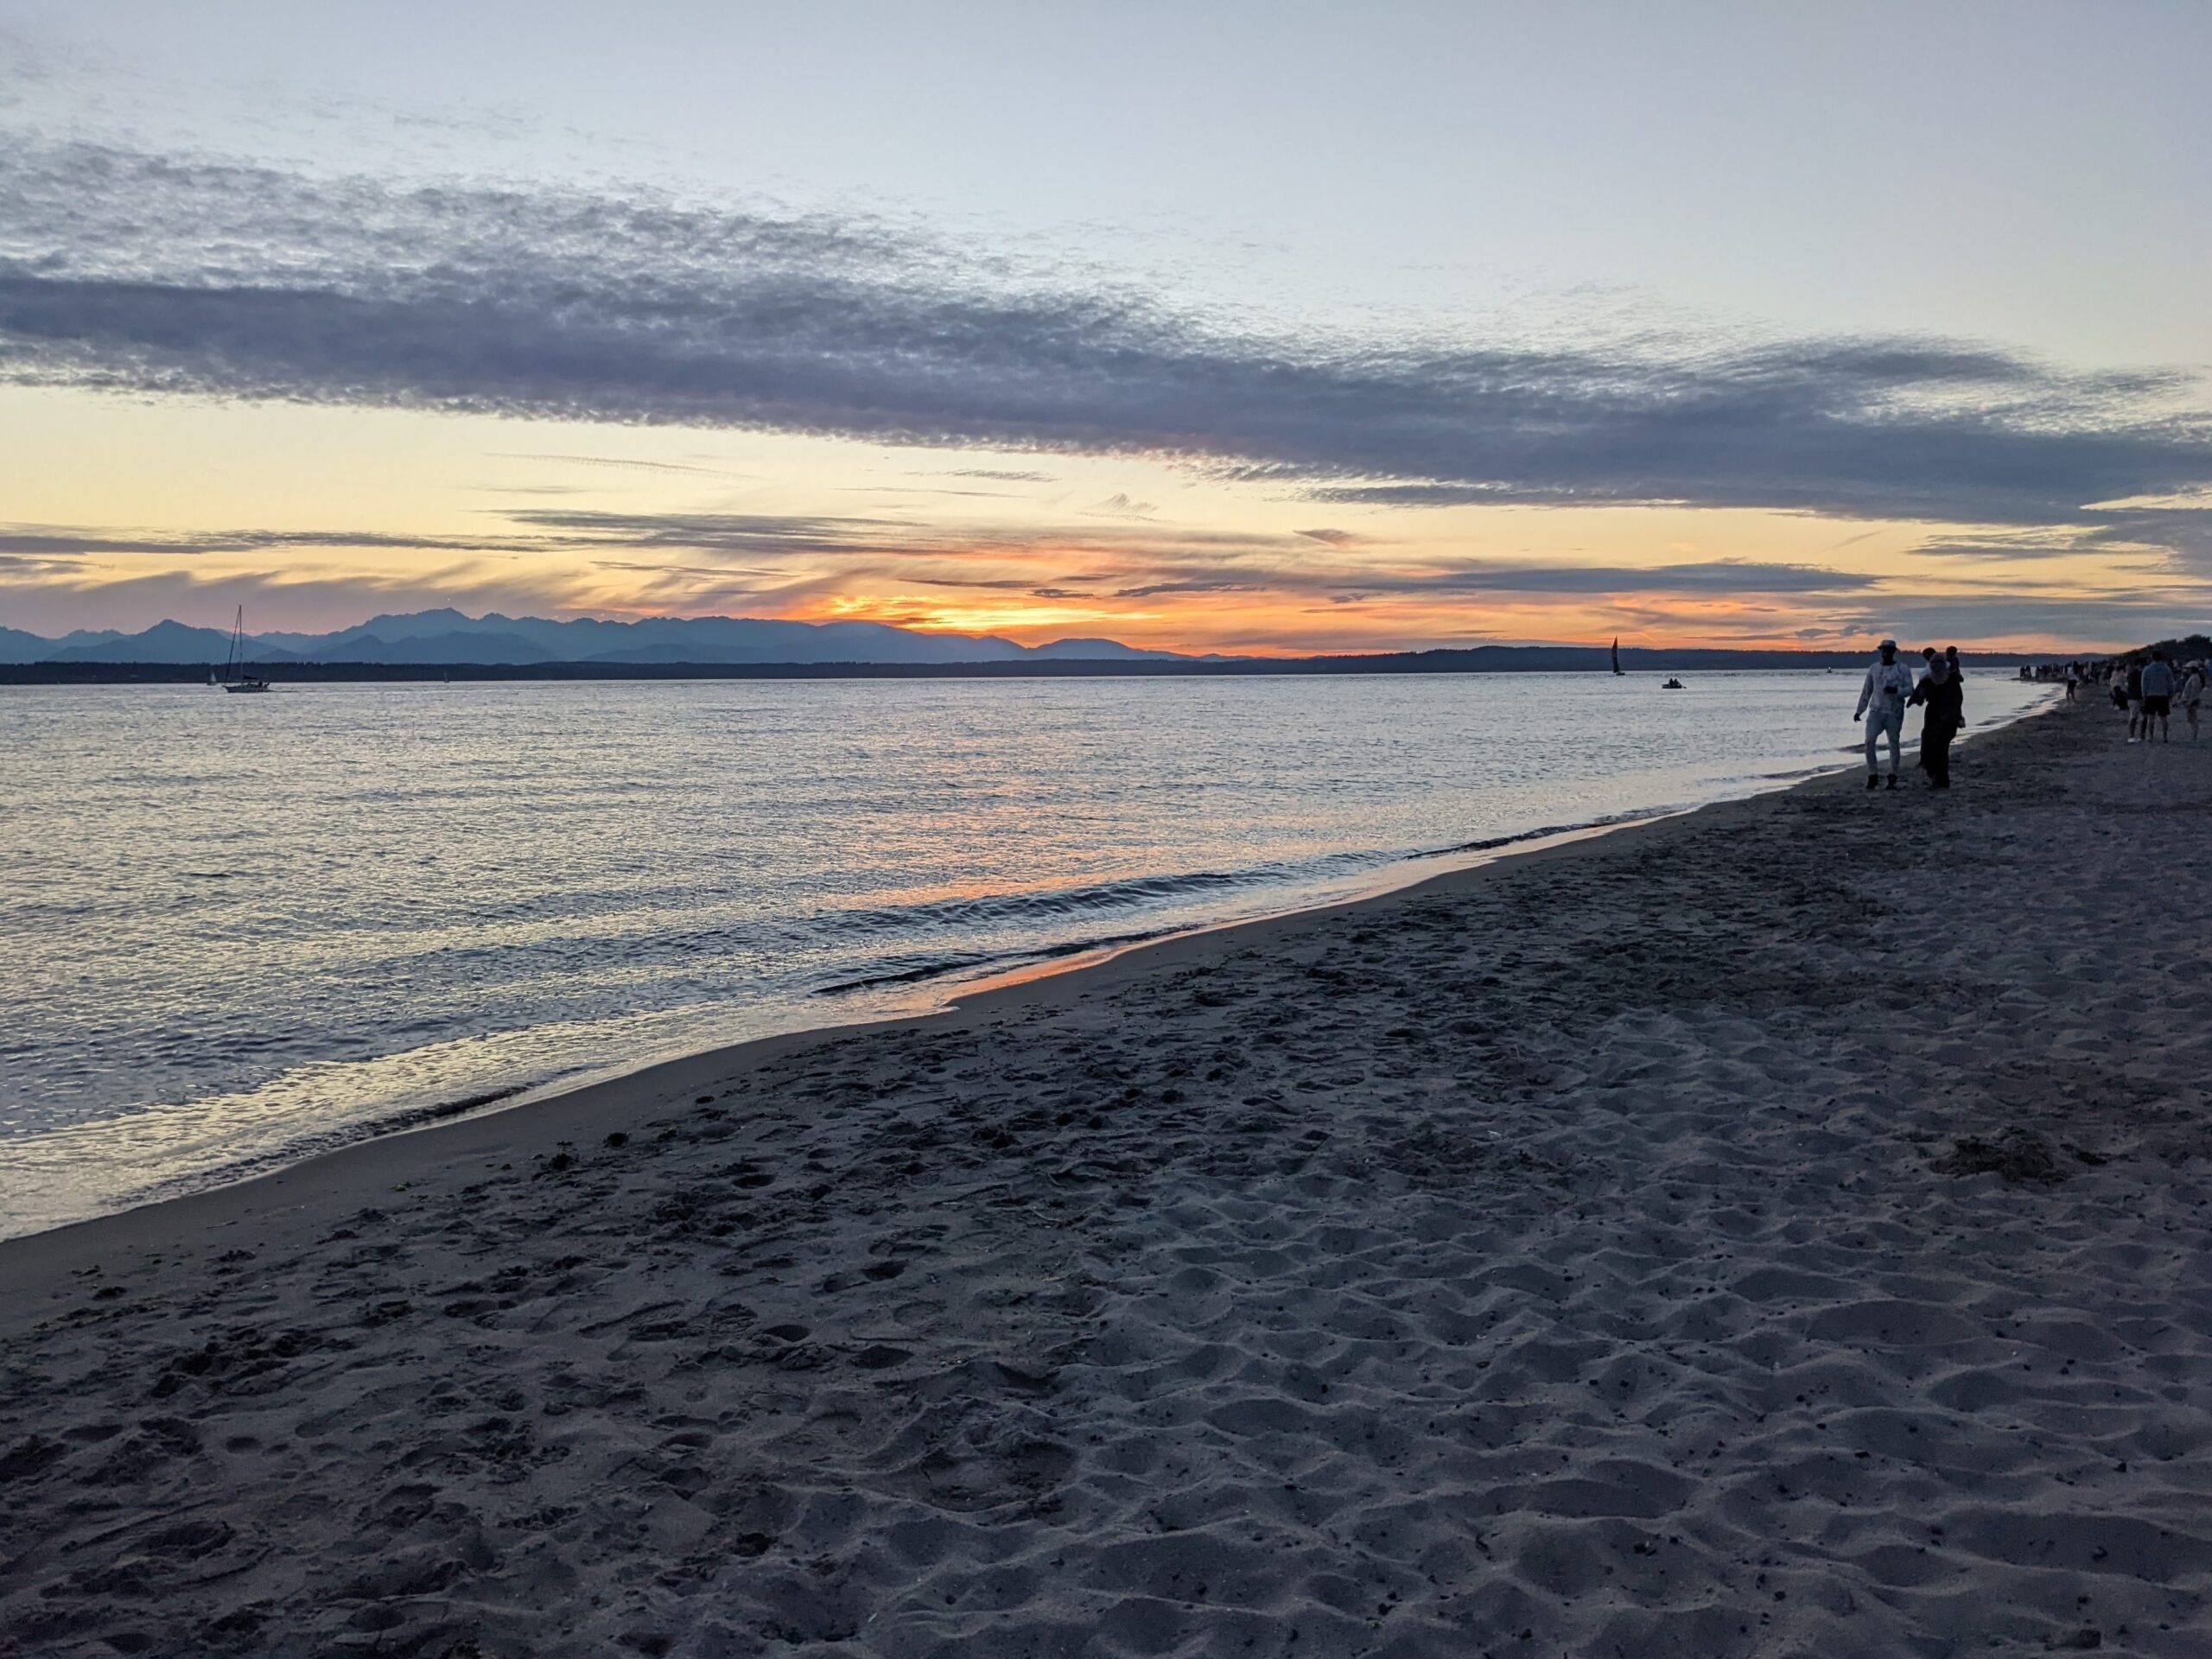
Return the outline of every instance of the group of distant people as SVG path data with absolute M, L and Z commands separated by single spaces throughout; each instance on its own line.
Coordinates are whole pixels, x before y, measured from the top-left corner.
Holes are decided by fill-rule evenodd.
M 1900 659 L 1898 645 L 1894 639 L 1880 642 L 1878 660 L 1868 669 L 1853 718 L 1865 721 L 1865 753 L 1869 791 L 1885 786 L 1878 759 L 1880 741 L 1886 736 L 1888 751 L 1887 788 L 1897 788 L 1904 713 L 1910 705 L 1925 707 L 1918 764 L 1928 774 L 1931 789 L 1950 788 L 1949 750 L 1963 724 L 1963 675 L 1956 646 L 1923 649 L 1924 671 L 1916 681 L 1910 665 Z
M 1897 788 L 1905 711 L 1915 705 L 1925 708 L 1918 762 L 1935 790 L 1950 787 L 1950 746 L 1963 726 L 1963 674 L 1956 646 L 1922 650 L 1925 670 L 1917 678 L 1892 638 L 1880 641 L 1878 658 L 1866 671 L 1853 719 L 1864 721 L 1866 789 Z M 2172 708 L 2178 702 L 2193 741 L 2201 736 L 2202 704 L 2212 679 L 2212 664 L 2198 659 L 2176 664 L 2166 649 L 2157 646 L 2145 660 L 2075 661 L 2021 667 L 2022 680 L 2063 682 L 2066 702 L 2076 701 L 2081 686 L 2102 682 L 2108 686 L 2113 705 L 2128 714 L 2128 744 L 2170 741 Z M 1881 771 L 1879 748 L 1887 738 L 1888 772 Z
M 2128 714 L 2128 743 L 2152 741 L 2154 721 L 2158 741 L 2170 741 L 2170 720 L 2173 702 L 2180 702 L 2192 741 L 2200 735 L 2201 709 L 2208 681 L 2207 664 L 2201 660 L 2183 664 L 2177 669 L 2163 649 L 2153 649 L 2148 662 L 2109 665 L 2108 673 L 2113 703 Z
M 2152 648 L 2147 660 L 2077 661 L 2022 670 L 2022 677 L 2041 680 L 2063 679 L 2066 702 L 2075 702 L 2082 685 L 2106 684 L 2113 707 L 2128 715 L 2127 742 L 2152 741 L 2154 731 L 2159 741 L 2170 741 L 2171 715 L 2175 703 L 2180 704 L 2193 741 L 2201 735 L 2202 707 L 2212 669 L 2202 658 L 2177 663 L 2164 648 Z
M 1949 788 L 1949 748 L 1963 723 L 1963 678 L 1956 646 L 1922 651 L 1927 670 L 1919 678 L 1899 656 L 1896 640 L 1885 639 L 1862 686 L 1855 718 L 1866 721 L 1865 747 L 1868 790 L 1882 787 L 1885 780 L 1878 764 L 1878 744 L 1886 736 L 1888 749 L 1887 787 L 1897 788 L 1904 712 L 1910 706 L 1926 706 L 1919 761 L 1934 789 Z M 2179 704 L 2193 741 L 2201 735 L 2202 707 L 2212 677 L 2212 665 L 2202 659 L 2177 664 L 2164 647 L 2152 649 L 2146 660 L 2075 661 L 2021 668 L 2022 680 L 2063 682 L 2066 701 L 2075 702 L 2082 685 L 2104 683 L 2114 707 L 2128 715 L 2127 743 L 2171 741 L 2170 723 L 2174 704 Z

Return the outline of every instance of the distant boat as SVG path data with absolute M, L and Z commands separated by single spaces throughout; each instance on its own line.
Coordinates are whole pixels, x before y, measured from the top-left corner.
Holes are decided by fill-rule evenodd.
M 1612 643 L 1611 653 L 1611 669 L 1613 675 L 1618 677 L 1624 674 L 1620 661 L 1618 639 L 1617 635 Z
M 226 693 L 251 693 L 267 692 L 271 689 L 268 681 L 251 671 L 244 663 L 241 658 L 243 612 L 240 605 L 234 623 L 234 633 L 221 682 Z
M 1685 689 L 1683 683 L 1677 678 L 1670 677 L 1662 683 L 1662 689 L 1675 690 Z

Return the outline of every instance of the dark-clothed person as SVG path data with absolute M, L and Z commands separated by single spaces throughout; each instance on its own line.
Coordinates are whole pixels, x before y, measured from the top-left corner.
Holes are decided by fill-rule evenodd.
M 1952 661 L 1930 654 L 1928 673 L 1911 693 L 1910 702 L 1925 706 L 1921 741 L 1921 765 L 1929 774 L 1932 788 L 1947 789 L 1950 786 L 1949 753 L 1952 741 L 1963 722 L 1963 690 L 1961 677 Z

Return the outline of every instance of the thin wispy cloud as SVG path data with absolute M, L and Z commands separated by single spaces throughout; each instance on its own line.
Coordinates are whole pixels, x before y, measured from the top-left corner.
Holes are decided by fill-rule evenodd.
M 631 195 L 468 186 L 406 188 L 13 136 L 0 149 L 0 381 L 33 385 L 845 435 L 898 443 L 1171 457 L 1332 503 L 1370 506 L 1678 504 L 1995 524 L 2077 524 L 2085 503 L 2183 493 L 2212 482 L 2212 425 L 2175 376 L 2070 372 L 1974 342 L 1882 339 L 1656 342 L 1634 350 L 1380 339 L 1350 332 L 1261 334 L 1071 276 L 1020 286 L 932 243 L 853 218 L 777 217 Z
M 1193 578 L 1176 581 L 1162 582 L 1116 590 L 1112 596 L 1118 600 L 1139 600 L 1169 594 L 1247 593 L 1262 591 L 1257 583 Z
M 1910 550 L 1918 558 L 2010 565 L 2063 559 L 2094 561 L 2104 569 L 2148 563 L 2162 569 L 2212 578 L 2212 509 L 2187 507 L 2161 510 L 2090 511 L 2077 524 L 2017 528 L 1983 525 L 1968 533 L 1931 536 Z
M 546 533 L 540 544 L 568 547 L 610 545 L 726 552 L 750 556 L 848 555 L 935 540 L 942 533 L 914 519 L 832 516 L 715 513 L 626 513 L 612 512 L 548 509 L 518 511 L 506 515 L 512 524 Z
M 593 569 L 650 575 L 658 593 L 695 600 L 697 582 L 758 597 L 824 590 L 868 576 L 931 585 L 1133 601 L 1173 594 L 1268 594 L 1278 598 L 1515 594 L 1576 598 L 1618 594 L 1847 595 L 1875 585 L 1872 576 L 1784 563 L 1719 559 L 1635 567 L 1455 557 L 1410 570 L 1327 561 L 1304 531 L 1284 535 L 1138 528 L 932 524 L 900 518 L 515 509 L 500 515 L 500 529 L 477 539 L 379 532 L 240 530 L 159 537 L 0 524 L 0 556 L 37 560 L 47 571 L 107 563 L 111 555 L 283 552 L 300 550 L 407 550 L 450 556 L 582 555 Z M 571 595 L 574 578 L 556 571 L 546 577 L 547 594 Z M 1046 573 L 1084 577 L 1101 591 L 1039 580 Z M 531 578 L 501 575 L 496 581 L 508 589 Z
M 1010 491 L 930 486 L 870 485 L 865 486 L 840 486 L 840 493 L 886 494 L 913 498 L 976 499 L 1020 499 L 1018 493 Z
M 671 474 L 685 474 L 726 477 L 741 477 L 746 475 L 716 467 L 635 458 L 565 453 L 495 451 L 486 452 L 493 458 L 555 463 L 620 470 Z
M 59 558 L 83 559 L 100 556 L 146 556 L 163 558 L 310 550 L 467 554 L 540 551 L 550 544 L 544 537 L 499 533 L 479 537 L 424 536 L 380 531 L 308 531 L 271 529 L 160 531 L 94 530 L 21 524 L 0 525 L 0 552 L 44 555 Z
M 1356 584 L 1362 593 L 1402 594 L 1516 593 L 1568 596 L 1643 593 L 1726 594 L 1829 594 L 1860 592 L 1880 585 L 1877 576 L 1808 566 L 1730 560 L 1639 567 L 1470 562 L 1447 569 L 1426 573 L 1385 573 L 1363 578 Z
M 1154 504 L 1134 499 L 1126 493 L 1117 493 L 1084 509 L 1086 515 L 1106 518 L 1148 518 L 1159 511 Z
M 2046 637 L 2140 641 L 2175 631 L 2177 601 L 2204 606 L 2212 596 L 2201 590 L 2187 595 L 2158 591 L 2139 596 L 2079 594 L 1939 594 L 1904 596 L 1842 614 L 1825 637 L 1860 639 L 1880 629 L 1905 637 L 1964 641 L 1992 637 Z

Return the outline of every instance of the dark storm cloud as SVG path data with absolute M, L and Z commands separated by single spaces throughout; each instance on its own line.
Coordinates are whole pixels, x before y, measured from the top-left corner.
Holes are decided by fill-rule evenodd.
M 855 219 L 776 218 L 632 196 L 485 187 L 409 188 L 48 143 L 16 134 L 0 145 L 0 380 L 583 420 L 772 429 L 899 442 L 1174 455 L 1362 505 L 1679 503 L 1996 524 L 2063 524 L 2086 503 L 2169 493 L 2212 481 L 2212 431 L 2203 416 L 2164 413 L 2176 389 L 2158 376 L 2072 375 L 1983 346 L 1876 338 L 1613 353 L 1516 346 L 1414 344 L 1344 334 L 1254 334 L 1075 278 L 1018 285 L 920 239 Z

